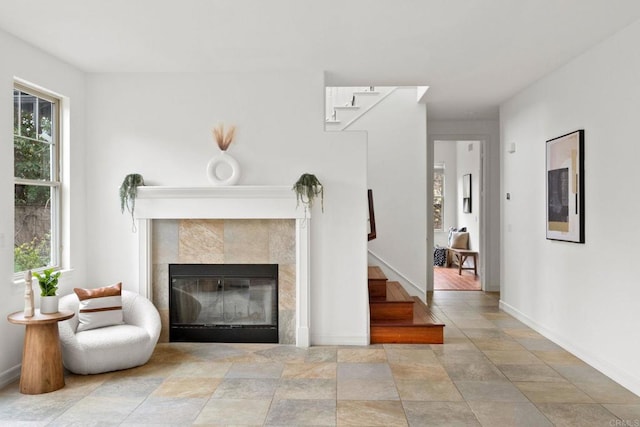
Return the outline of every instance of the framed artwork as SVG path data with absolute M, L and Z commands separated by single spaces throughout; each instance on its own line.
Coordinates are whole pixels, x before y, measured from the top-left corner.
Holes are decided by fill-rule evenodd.
M 466 174 L 462 176 L 462 181 L 463 213 L 472 213 L 472 191 L 471 187 L 472 179 L 472 174 Z
M 584 213 L 585 209 L 584 192 L 584 130 L 577 131 L 546 141 L 546 238 L 550 240 L 557 240 L 578 243 L 585 243 L 585 232 Z
M 374 211 L 373 194 L 370 188 L 367 193 L 368 193 L 368 200 L 369 218 L 368 225 L 369 223 L 368 236 L 368 242 L 374 239 L 377 237 L 376 232 L 375 216 Z

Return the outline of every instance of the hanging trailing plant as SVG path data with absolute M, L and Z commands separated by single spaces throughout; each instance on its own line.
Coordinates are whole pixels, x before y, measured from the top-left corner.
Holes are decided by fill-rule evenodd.
M 306 173 L 301 175 L 297 182 L 294 185 L 292 189 L 295 191 L 297 198 L 297 207 L 301 202 L 305 208 L 305 216 L 307 209 L 312 208 L 316 197 L 320 196 L 322 211 L 324 211 L 323 201 L 324 193 L 323 185 L 320 182 L 315 175 Z
M 132 221 L 132 231 L 135 232 L 136 228 L 134 216 L 135 204 L 137 193 L 137 187 L 144 185 L 144 180 L 141 174 L 129 174 L 125 176 L 119 190 L 121 206 L 121 212 L 124 213 L 125 207 L 131 215 Z

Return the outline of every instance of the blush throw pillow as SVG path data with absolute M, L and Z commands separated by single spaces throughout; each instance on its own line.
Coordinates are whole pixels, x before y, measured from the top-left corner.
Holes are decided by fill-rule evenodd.
M 121 283 L 101 288 L 89 289 L 75 288 L 74 291 L 78 297 L 79 303 L 78 317 L 79 321 L 77 332 L 109 326 L 123 324 L 123 317 L 121 291 Z

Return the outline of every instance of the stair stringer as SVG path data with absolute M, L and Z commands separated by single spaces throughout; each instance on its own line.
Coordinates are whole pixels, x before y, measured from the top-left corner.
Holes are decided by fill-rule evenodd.
M 325 98 L 325 131 L 342 131 L 346 129 L 365 115 L 373 108 L 398 88 L 396 87 L 383 87 L 379 88 L 374 91 L 367 90 L 361 87 L 327 87 Z M 344 94 L 346 89 L 349 89 L 348 96 Z M 355 101 L 355 105 L 351 105 L 352 97 Z
M 346 123 L 340 130 L 346 130 L 355 123 L 363 117 L 370 111 L 373 109 L 383 101 L 394 92 L 396 91 L 397 87 L 392 87 L 389 91 L 378 98 L 374 103 L 367 107 L 355 117 Z
M 383 271 L 388 278 L 389 281 L 398 281 L 406 291 L 412 296 L 416 296 L 426 303 L 426 289 L 422 289 L 419 285 L 415 283 L 408 278 L 382 258 L 369 249 L 368 250 L 368 261 L 369 265 L 378 265 Z

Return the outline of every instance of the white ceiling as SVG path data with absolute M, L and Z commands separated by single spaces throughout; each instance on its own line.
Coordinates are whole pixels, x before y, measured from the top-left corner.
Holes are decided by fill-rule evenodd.
M 427 96 L 429 117 L 434 118 L 496 118 L 498 105 L 525 87 L 619 30 L 640 18 L 640 1 L 636 0 L 27 0 L 1 0 L 0 5 L 0 28 L 88 72 L 223 72 L 285 70 L 326 70 L 328 85 L 430 85 Z

